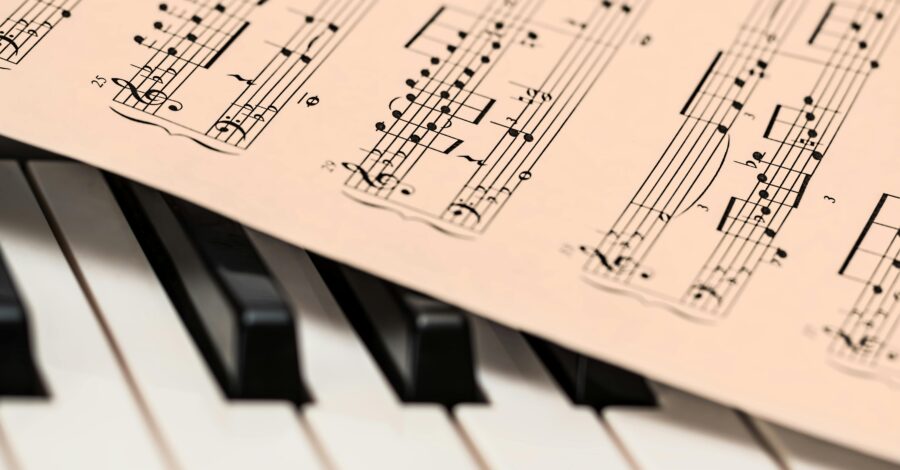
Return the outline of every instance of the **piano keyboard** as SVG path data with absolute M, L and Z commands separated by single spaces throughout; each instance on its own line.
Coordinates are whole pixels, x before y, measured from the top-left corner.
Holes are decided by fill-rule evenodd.
M 0 469 L 96 469 L 485 468 L 886 469 L 894 466 L 796 433 L 504 327 L 271 238 L 188 203 L 82 165 L 54 159 L 22 160 L 8 154 L 0 166 Z

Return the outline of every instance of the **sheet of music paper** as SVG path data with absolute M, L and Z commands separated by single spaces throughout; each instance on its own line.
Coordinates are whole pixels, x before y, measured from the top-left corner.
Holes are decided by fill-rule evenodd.
M 897 0 L 272 0 L 8 0 L 0 10 L 0 133 L 120 173 L 210 207 L 266 232 L 504 322 L 707 397 L 811 434 L 900 462 L 900 132 L 900 48 L 896 35 L 900 14 Z

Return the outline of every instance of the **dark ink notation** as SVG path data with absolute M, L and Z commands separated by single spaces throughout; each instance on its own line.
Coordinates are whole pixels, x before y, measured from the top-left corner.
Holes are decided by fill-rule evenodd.
M 480 13 L 459 10 L 451 5 L 441 6 L 416 29 L 404 46 L 409 52 L 423 56 L 424 66 L 407 80 L 401 94 L 388 102 L 389 119 L 376 121 L 377 143 L 363 150 L 366 156 L 353 167 L 366 172 L 352 171 L 345 182 L 345 190 L 355 193 L 354 200 L 367 200 L 368 205 L 386 207 L 412 215 L 408 220 L 429 220 L 429 226 L 443 228 L 442 232 L 474 236 L 485 232 L 521 185 L 535 177 L 535 166 L 627 39 L 649 1 L 641 0 L 596 2 L 589 5 L 563 7 L 540 0 L 509 0 L 501 2 L 488 2 Z M 402 182 L 429 176 L 440 183 L 418 188 L 419 199 L 369 183 L 364 175 L 388 172 Z M 498 64 L 522 61 L 523 76 L 500 76 Z M 496 141 L 489 149 L 479 149 L 469 142 L 496 134 Z M 510 96 L 506 99 L 485 95 L 484 88 L 504 89 Z M 573 16 L 554 25 L 546 19 L 558 16 L 560 10 Z M 492 114 L 505 117 L 489 119 Z
M 159 4 L 150 34 L 139 34 L 132 39 L 136 44 L 151 51 L 149 59 L 128 78 L 116 78 L 112 81 L 122 89 L 113 99 L 116 112 L 136 122 L 151 122 L 174 136 L 181 136 L 217 152 L 235 154 L 248 149 L 280 113 L 288 107 L 307 82 L 366 14 L 376 0 L 323 0 L 307 14 L 289 10 L 298 27 L 282 42 L 265 44 L 272 52 L 252 78 L 233 71 L 219 72 L 220 59 L 245 39 L 245 33 L 251 28 L 254 11 L 267 4 L 267 0 L 232 0 L 228 2 L 198 4 L 187 0 Z M 196 95 L 210 92 L 198 88 L 191 79 L 198 74 L 208 77 L 225 77 L 244 86 L 236 96 L 197 100 Z M 205 107 L 218 101 L 227 103 L 217 116 L 204 123 L 195 114 L 189 119 L 178 112 L 187 107 Z M 196 98 L 190 100 L 177 97 L 189 94 Z M 318 96 L 309 99 L 318 104 Z
M 14 9 L 0 25 L 0 69 L 9 70 L 20 63 L 62 22 L 72 17 L 73 12 L 82 0 L 25 0 Z

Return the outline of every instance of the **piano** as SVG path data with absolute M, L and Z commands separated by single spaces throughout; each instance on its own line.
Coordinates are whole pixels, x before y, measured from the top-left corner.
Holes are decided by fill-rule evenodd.
M 895 466 L 784 428 L 738 410 L 703 399 L 490 321 L 297 247 L 293 247 L 175 197 L 16 142 L 0 141 L 0 469 L 374 469 L 378 468 L 519 469 L 541 468 L 666 469 L 887 469 Z

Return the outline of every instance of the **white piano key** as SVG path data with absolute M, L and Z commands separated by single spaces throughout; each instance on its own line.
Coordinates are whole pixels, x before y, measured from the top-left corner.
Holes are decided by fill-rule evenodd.
M 629 468 L 627 461 L 592 409 L 573 405 L 554 382 L 523 337 L 517 332 L 473 316 L 471 320 L 476 344 L 476 372 L 479 383 L 489 402 L 485 405 L 465 404 L 456 407 L 455 416 L 489 468 L 504 469 L 545 468 Z
M 627 451 L 640 467 L 647 470 L 681 468 L 777 469 L 776 462 L 757 441 L 738 415 L 732 410 L 714 403 L 654 383 L 660 407 L 656 408 L 628 407 L 611 407 L 604 409 L 603 416 Z
M 150 266 L 102 176 L 98 171 L 83 165 L 61 162 L 34 162 L 29 167 L 82 277 L 137 387 L 178 464 L 184 469 L 317 468 L 321 466 L 308 436 L 304 434 L 290 402 L 228 402 L 217 385 Z
M 2 436 L 2 429 L 0 429 L 0 470 L 12 470 L 16 468 L 12 460 L 12 456 L 9 450 L 9 445 Z
M 68 468 L 115 469 L 162 468 L 166 466 L 165 455 L 139 408 L 97 319 L 57 242 L 19 166 L 13 162 L 0 162 L 0 241 L 10 269 L 30 316 L 38 364 L 50 395 L 50 399 L 0 399 L 0 426 L 18 462 L 26 469 L 53 469 Z
M 261 234 L 250 231 L 250 235 L 275 277 L 279 279 L 298 316 L 298 325 L 307 385 L 313 397 L 313 403 L 304 408 L 304 414 L 319 442 L 336 467 L 345 469 L 396 468 L 444 468 L 453 469 L 476 468 L 476 462 L 444 410 L 436 405 L 407 405 L 401 403 L 341 311 L 305 252 Z
M 845 448 L 822 441 L 758 419 L 754 419 L 755 424 L 765 438 L 771 445 L 787 468 L 791 470 L 897 470 L 898 466 Z

